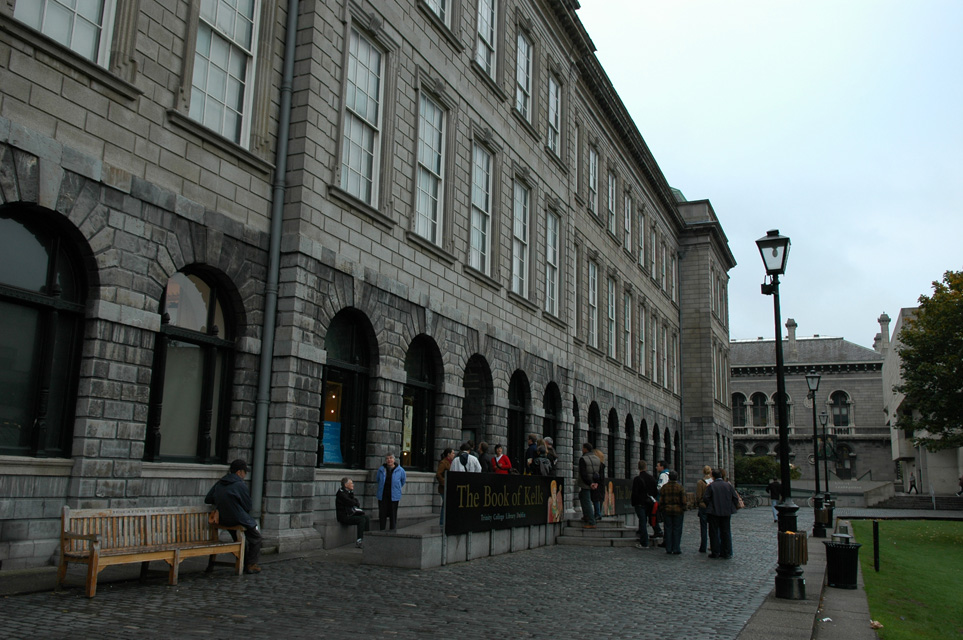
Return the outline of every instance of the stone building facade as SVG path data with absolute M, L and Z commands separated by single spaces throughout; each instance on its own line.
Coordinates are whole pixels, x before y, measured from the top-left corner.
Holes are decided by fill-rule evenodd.
M 796 322 L 792 318 L 786 322 L 787 338 L 783 345 L 791 462 L 801 471 L 800 486 L 811 485 L 815 478 L 813 428 L 813 406 L 805 376 L 813 370 L 821 376 L 816 395 L 817 432 L 821 439 L 823 431 L 817 415 L 826 412 L 828 419 L 827 434 L 835 446 L 826 465 L 820 460 L 821 484 L 825 482 L 824 469 L 828 467 L 831 481 L 863 479 L 888 482 L 896 477 L 889 453 L 890 430 L 883 414 L 883 360 L 889 349 L 889 317 L 883 314 L 878 318 L 882 332 L 876 336 L 875 349 L 869 349 L 837 337 L 796 337 Z M 779 439 L 776 400 L 775 346 L 772 340 L 757 339 L 731 341 L 731 382 L 735 455 L 779 456 Z
M 725 368 L 728 357 L 727 276 L 735 261 L 709 201 L 688 201 L 671 189 L 597 59 L 572 0 L 217 1 L 99 0 L 66 15 L 54 0 L 0 2 L 0 364 L 0 559 L 3 570 L 41 565 L 55 557 L 60 508 L 197 504 L 232 458 L 252 462 L 252 496 L 267 539 L 283 551 L 320 546 L 320 525 L 333 519 L 333 496 L 340 477 L 353 474 L 366 503 L 373 507 L 373 471 L 389 451 L 399 455 L 410 474 L 400 515 L 413 520 L 438 511 L 433 471 L 442 449 L 469 439 L 502 442 L 517 465 L 528 432 L 553 436 L 568 480 L 582 440 L 594 441 L 606 451 L 613 477 L 629 477 L 638 459 L 666 459 L 694 481 L 703 463 L 726 464 L 733 452 Z

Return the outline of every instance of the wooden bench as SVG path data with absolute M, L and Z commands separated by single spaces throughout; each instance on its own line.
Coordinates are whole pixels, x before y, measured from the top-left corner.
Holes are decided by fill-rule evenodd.
M 92 598 L 96 592 L 99 573 L 107 566 L 141 562 L 141 578 L 146 575 L 149 563 L 155 560 L 165 561 L 169 566 L 169 585 L 177 585 L 180 562 L 189 557 L 209 556 L 209 570 L 215 562 L 215 556 L 220 553 L 232 553 L 235 558 L 233 562 L 216 564 L 233 564 L 238 575 L 242 575 L 244 564 L 244 526 L 229 527 L 208 523 L 209 507 L 134 508 L 122 509 L 85 509 L 73 510 L 65 506 L 62 515 L 60 564 L 57 579 L 57 589 L 61 587 L 66 575 L 68 563 L 87 564 L 86 595 Z M 238 540 L 220 541 L 219 535 L 220 530 L 235 531 Z

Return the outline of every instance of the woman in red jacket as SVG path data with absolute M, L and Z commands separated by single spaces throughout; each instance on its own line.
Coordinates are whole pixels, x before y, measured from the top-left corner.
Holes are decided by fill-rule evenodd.
M 509 474 L 512 467 L 511 462 L 507 455 L 503 455 L 503 448 L 501 444 L 495 446 L 495 454 L 492 460 L 492 468 L 496 474 Z

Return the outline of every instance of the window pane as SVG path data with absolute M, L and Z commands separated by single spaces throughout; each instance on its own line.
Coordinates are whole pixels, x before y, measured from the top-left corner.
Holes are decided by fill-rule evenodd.
M 36 310 L 0 301 L 0 449 L 18 449 L 27 447 L 35 413 L 37 381 L 39 370 L 38 328 L 40 314 Z
M 200 414 L 203 366 L 203 352 L 198 346 L 181 342 L 171 341 L 168 348 L 166 373 L 164 381 L 163 408 L 161 422 L 161 456 L 182 456 L 195 457 L 197 450 L 198 423 Z
M 196 276 L 188 276 L 182 273 L 176 273 L 168 282 L 165 304 L 163 311 L 170 314 L 170 324 L 181 328 L 193 330 L 203 333 L 207 333 L 207 317 L 210 288 Z
M 10 218 L 0 216 L 0 282 L 18 288 L 36 292 L 43 292 L 45 288 L 49 258 L 48 250 L 37 236 L 20 223 Z

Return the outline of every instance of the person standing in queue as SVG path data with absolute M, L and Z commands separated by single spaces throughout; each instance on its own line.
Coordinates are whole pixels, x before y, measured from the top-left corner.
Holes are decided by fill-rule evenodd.
M 382 532 L 386 527 L 386 522 L 390 522 L 389 530 L 394 533 L 397 529 L 397 518 L 398 508 L 402 495 L 402 490 L 406 482 L 406 472 L 397 462 L 394 454 L 390 453 L 386 455 L 384 465 L 379 467 L 377 474 L 377 497 L 379 508 L 379 525 Z

